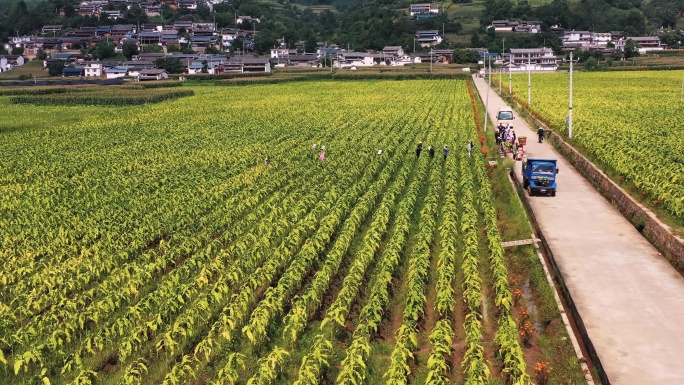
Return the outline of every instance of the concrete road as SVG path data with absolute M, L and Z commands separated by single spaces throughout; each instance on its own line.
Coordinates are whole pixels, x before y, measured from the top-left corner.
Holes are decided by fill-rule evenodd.
M 557 177 L 558 189 L 555 197 L 535 196 L 530 199 L 531 206 L 551 249 L 605 371 L 612 385 L 684 385 L 684 279 L 630 223 L 605 199 L 548 143 L 538 144 L 536 134 L 517 113 L 513 126 L 517 136 L 527 135 L 526 157 L 558 158 L 559 173 Z M 495 125 L 497 110 L 507 104 L 497 95 L 498 88 L 489 90 L 489 115 Z M 483 78 L 473 78 L 484 104 L 487 94 L 487 84 Z M 515 171 L 521 181 L 521 162 L 517 161 Z

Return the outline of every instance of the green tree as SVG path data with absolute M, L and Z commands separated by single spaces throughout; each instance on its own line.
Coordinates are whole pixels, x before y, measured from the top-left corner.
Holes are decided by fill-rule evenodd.
M 592 57 L 588 58 L 584 65 L 584 69 L 588 71 L 592 71 L 597 69 L 598 68 L 598 64 L 597 59 L 593 58 L 595 57 Z
M 52 62 L 51 62 L 49 66 L 48 67 L 48 72 L 50 76 L 60 76 L 62 73 L 62 71 L 65 67 L 65 62 L 62 60 L 56 60 Z
M 93 56 L 97 59 L 105 59 L 111 57 L 115 55 L 115 44 L 107 39 L 105 39 L 98 43 L 93 52 Z
M 147 16 L 143 8 L 138 5 L 133 5 L 125 12 L 123 16 L 124 22 L 133 24 L 138 23 L 146 23 L 148 20 Z
M 625 44 L 624 51 L 624 57 L 627 59 L 641 55 L 640 54 L 638 48 L 639 48 L 638 43 L 631 39 L 628 39 Z
M 666 45 L 673 48 L 678 48 L 681 44 L 682 36 L 680 30 L 669 30 L 663 32 L 659 35 L 661 42 Z
M 209 19 L 210 15 L 211 15 L 211 11 L 207 5 L 203 3 L 197 6 L 197 13 L 200 18 L 204 20 Z
M 36 59 L 39 60 L 44 60 L 47 58 L 47 54 L 44 50 L 40 49 L 39 48 L 36 54 Z
M 476 63 L 480 60 L 479 53 L 472 49 L 454 49 L 453 59 L 454 63 Z
M 22 47 L 13 47 L 11 53 L 13 55 L 22 55 L 24 52 L 24 48 Z
M 185 69 L 181 62 L 178 58 L 166 57 L 164 58 L 160 58 L 155 61 L 155 66 L 160 69 L 164 69 L 170 73 L 184 73 Z
M 125 42 L 124 43 L 122 47 L 122 54 L 129 60 L 131 60 L 133 56 L 138 54 L 139 52 L 138 47 L 136 42 L 130 40 Z

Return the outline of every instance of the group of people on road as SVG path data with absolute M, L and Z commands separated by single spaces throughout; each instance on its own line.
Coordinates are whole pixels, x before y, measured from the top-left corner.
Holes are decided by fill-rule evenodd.
M 516 140 L 516 134 L 514 130 L 513 125 L 505 125 L 500 122 L 497 128 L 499 132 L 495 133 L 496 144 L 500 146 L 513 146 Z M 508 145 L 504 143 L 509 143 Z
M 513 127 L 513 125 L 505 125 L 500 123 L 497 128 L 498 130 L 495 134 L 496 143 L 499 147 L 500 152 L 504 153 L 511 152 L 513 155 L 514 159 L 521 155 L 518 154 L 522 147 L 518 148 L 518 144 L 516 142 L 517 137 Z

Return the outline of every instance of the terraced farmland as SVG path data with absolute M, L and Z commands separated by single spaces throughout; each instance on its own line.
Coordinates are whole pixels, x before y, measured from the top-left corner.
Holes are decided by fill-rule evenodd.
M 536 295 L 523 294 L 508 268 L 513 254 L 502 250 L 494 199 L 482 154 L 465 152 L 467 140 L 478 141 L 467 83 L 459 80 L 317 82 L 246 87 L 195 87 L 195 96 L 153 105 L 106 110 L 101 107 L 27 107 L 0 102 L 17 120 L 0 124 L 5 140 L 0 141 L 0 262 L 0 384 L 235 384 L 486 383 L 490 380 L 527 384 L 535 378 L 534 362 L 547 360 L 568 347 L 567 341 L 554 344 L 532 335 L 559 324 L 556 312 L 546 317 Z M 41 127 L 40 119 L 67 121 L 70 114 L 84 117 L 73 124 Z M 577 371 L 576 362 L 563 362 L 553 374 Z M 524 276 L 527 292 L 544 281 Z M 516 256 L 534 261 L 528 245 Z M 423 152 L 418 159 L 413 149 L 422 140 Z M 426 146 L 437 146 L 437 156 L 430 158 Z M 452 149 L 445 159 L 441 149 L 445 144 Z M 325 160 L 318 160 L 324 144 Z

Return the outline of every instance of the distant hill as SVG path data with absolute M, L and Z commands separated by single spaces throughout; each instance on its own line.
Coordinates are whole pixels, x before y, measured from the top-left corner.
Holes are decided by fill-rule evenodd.
M 0 0 L 0 13 L 3 13 L 9 11 L 13 5 L 19 1 L 20 0 Z M 30 9 L 32 5 L 33 5 L 39 2 L 39 0 L 25 0 L 25 2 Z
M 154 21 L 171 22 L 175 20 L 191 18 L 197 21 L 214 21 L 219 28 L 234 27 L 259 31 L 252 48 L 258 53 L 266 53 L 283 39 L 291 48 L 296 44 L 302 44 L 308 52 L 312 52 L 318 42 L 333 43 L 356 50 L 381 49 L 387 45 L 399 45 L 410 51 L 426 51 L 415 45 L 414 37 L 417 30 L 438 30 L 444 32 L 446 39 L 439 48 L 485 47 L 495 50 L 502 45 L 502 38 L 506 35 L 506 46 L 531 47 L 544 45 L 557 48 L 560 43 L 557 37 L 548 33 L 532 36 L 494 34 L 484 29 L 494 20 L 540 20 L 545 27 L 557 25 L 570 29 L 600 32 L 621 31 L 628 36 L 655 34 L 661 27 L 677 28 L 682 20 L 680 9 L 684 9 L 684 0 L 460 0 L 436 1 L 431 4 L 440 5 L 440 13 L 416 21 L 408 14 L 408 6 L 423 1 L 388 0 L 230 0 L 213 6 L 213 13 L 207 5 L 200 5 L 195 13 L 184 10 L 174 10 L 166 6 L 162 7 L 162 17 L 148 18 L 142 9 L 131 8 L 116 22 L 133 24 Z M 21 0 L 0 0 L 0 39 L 5 40 L 12 35 L 34 33 L 45 24 L 62 24 L 71 28 L 115 22 L 74 14 L 72 5 L 64 8 L 69 16 L 61 17 L 55 14 L 55 4 L 77 4 L 78 0 L 25 0 L 28 9 L 22 14 L 10 14 L 14 4 Z M 235 14 L 251 16 L 262 20 L 255 24 L 236 24 Z

